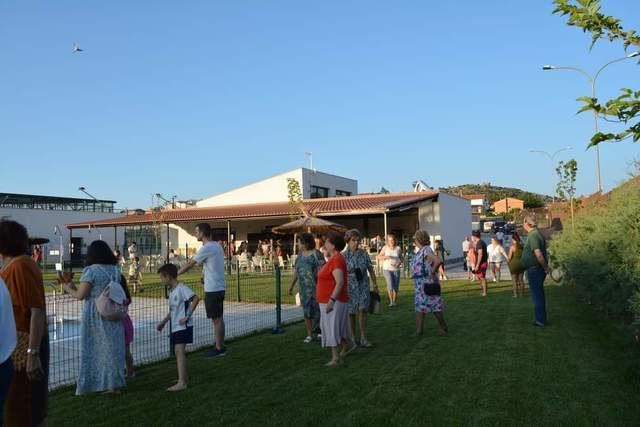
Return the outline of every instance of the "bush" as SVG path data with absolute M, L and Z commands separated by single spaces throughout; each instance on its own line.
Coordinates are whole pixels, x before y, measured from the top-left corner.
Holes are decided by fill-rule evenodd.
M 574 233 L 569 227 L 550 244 L 554 262 L 564 270 L 566 279 L 575 284 L 578 293 L 590 303 L 606 312 L 609 316 L 621 316 L 628 320 L 634 313 L 640 317 L 640 193 L 636 183 L 630 182 L 613 191 L 606 207 L 595 211 L 582 212 L 576 219 Z

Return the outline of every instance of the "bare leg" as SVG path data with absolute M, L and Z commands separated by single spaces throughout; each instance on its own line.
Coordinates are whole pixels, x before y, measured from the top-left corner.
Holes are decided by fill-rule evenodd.
M 482 292 L 481 295 L 483 296 L 487 296 L 487 282 L 486 277 L 480 279 Z
M 439 324 L 441 333 L 444 334 L 448 333 L 448 327 L 445 320 L 443 313 L 444 312 L 434 312 L 434 315 L 437 320 Z
M 223 318 L 213 319 L 216 348 L 221 351 L 224 347 L 225 329 L 225 324 Z
M 306 329 L 307 333 L 307 337 L 311 337 L 313 333 L 313 324 L 312 326 L 313 320 L 310 318 L 305 316 L 304 319 Z
M 325 366 L 329 367 L 333 367 L 338 366 L 341 362 L 340 356 L 339 347 L 330 347 L 331 349 L 332 358 L 331 359 Z
M 496 269 L 497 281 L 500 282 L 501 280 L 501 263 L 496 263 Z
M 423 334 L 424 326 L 424 320 L 425 314 L 417 311 L 416 316 L 416 333 L 417 335 L 421 335 Z
M 368 312 L 365 310 L 361 310 L 359 313 L 359 320 L 360 332 L 361 344 L 366 345 L 364 344 L 368 343 L 367 336 L 367 330 Z M 355 337 L 355 329 L 352 329 L 353 331 Z
M 350 314 L 349 316 L 351 325 L 352 336 L 352 340 L 353 338 L 355 341 L 356 329 L 356 315 L 354 314 Z
M 187 370 L 186 359 L 185 344 L 176 344 L 174 347 L 176 357 L 178 373 L 178 379 L 177 383 L 173 386 L 168 388 L 167 391 L 171 391 L 173 392 L 185 390 L 187 387 Z
M 125 353 L 126 369 L 126 374 L 128 378 L 132 377 L 135 375 L 134 370 L 134 363 L 133 358 L 131 352 L 130 344 L 126 345 Z
M 513 298 L 517 298 L 518 297 L 519 289 L 519 285 L 518 276 L 517 274 L 513 274 L 512 277 L 513 287 L 512 292 L 513 290 Z
M 395 291 L 389 290 L 388 289 L 389 305 L 393 305 L 394 304 L 393 293 Z

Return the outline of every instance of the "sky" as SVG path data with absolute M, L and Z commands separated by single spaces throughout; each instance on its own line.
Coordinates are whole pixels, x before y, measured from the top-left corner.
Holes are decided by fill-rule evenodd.
M 540 70 L 543 64 L 578 66 L 592 72 L 607 61 L 626 55 L 621 44 L 602 42 L 589 51 L 590 37 L 554 14 L 551 0 L 503 1 L 306 1 L 111 1 L 107 2 L 0 0 L 0 192 L 81 197 L 80 185 L 98 198 L 116 200 L 121 208 L 148 207 L 154 192 L 183 199 L 202 198 L 309 164 L 303 152 L 312 151 L 315 169 L 359 180 L 359 191 L 408 191 L 418 178 L 435 187 L 484 182 L 551 194 L 555 180 L 551 161 L 529 149 L 550 150 L 574 146 L 557 158 L 578 160 L 577 193 L 588 194 L 595 190 L 595 151 L 585 149 L 593 130 L 593 116 L 576 113 L 580 106 L 576 98 L 591 93 L 586 78 L 574 72 Z M 629 161 L 640 157 L 640 144 L 624 142 L 601 146 L 603 186 L 607 191 L 626 178 Z M 598 82 L 598 96 L 611 98 L 623 87 L 640 88 L 640 68 L 633 59 L 606 68 Z M 603 0 L 604 11 L 622 19 L 624 28 L 640 29 L 640 2 L 633 0 Z M 81 54 L 71 52 L 75 42 L 84 50 Z

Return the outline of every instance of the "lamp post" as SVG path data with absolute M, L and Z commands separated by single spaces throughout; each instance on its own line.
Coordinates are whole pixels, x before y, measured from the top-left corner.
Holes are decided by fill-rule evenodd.
M 95 213 L 96 207 L 97 198 L 95 197 L 91 194 L 86 191 L 86 187 L 82 186 L 81 186 L 77 189 L 81 192 L 87 195 L 91 198 L 93 199 L 93 210 Z
M 530 149 L 529 152 L 534 153 L 539 153 L 544 155 L 549 158 L 552 168 L 553 173 L 555 174 L 555 159 L 559 153 L 570 150 L 574 147 L 568 146 L 563 148 L 559 149 L 552 153 L 547 152 L 542 150 Z M 552 192 L 553 201 L 555 204 L 555 196 L 556 190 L 555 185 Z
M 167 204 L 171 204 L 172 208 L 173 209 L 177 208 L 176 207 L 175 201 L 177 197 L 178 196 L 174 195 L 171 197 L 171 201 L 165 199 L 161 193 L 156 193 L 155 196 L 160 199 L 164 201 Z
M 563 66 L 545 65 L 541 68 L 545 71 L 558 70 L 568 70 L 577 72 L 585 76 L 590 83 L 592 92 L 592 98 L 596 99 L 596 82 L 601 72 L 607 67 L 612 64 L 636 57 L 640 55 L 640 51 L 636 51 L 623 57 L 608 62 L 598 69 L 596 73 L 592 76 L 581 68 L 569 66 Z M 600 157 L 599 145 L 595 145 L 596 153 L 596 192 L 602 192 Z M 595 110 L 593 113 L 594 117 L 594 125 L 595 133 L 599 132 L 598 114 Z

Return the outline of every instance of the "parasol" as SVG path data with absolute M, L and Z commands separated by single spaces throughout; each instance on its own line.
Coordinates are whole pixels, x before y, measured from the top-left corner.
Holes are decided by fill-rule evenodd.
M 348 230 L 345 226 L 312 216 L 307 216 L 274 228 L 271 230 L 275 233 L 282 234 L 293 234 L 306 232 L 318 234 L 324 234 L 330 231 L 344 232 Z

